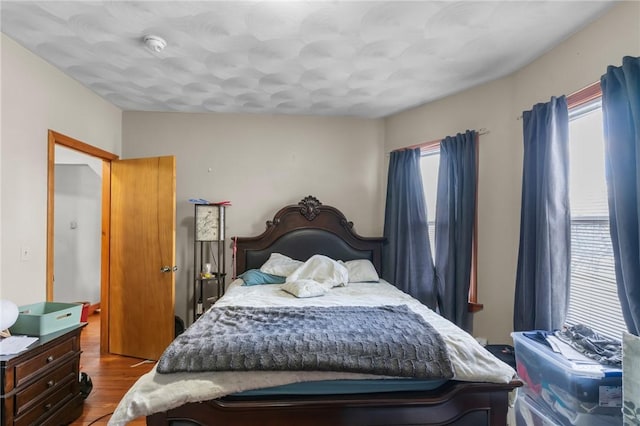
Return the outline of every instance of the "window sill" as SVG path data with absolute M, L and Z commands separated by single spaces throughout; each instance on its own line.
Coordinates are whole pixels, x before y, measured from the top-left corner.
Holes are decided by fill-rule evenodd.
M 479 312 L 483 310 L 483 304 L 468 302 L 468 312 L 473 313 Z

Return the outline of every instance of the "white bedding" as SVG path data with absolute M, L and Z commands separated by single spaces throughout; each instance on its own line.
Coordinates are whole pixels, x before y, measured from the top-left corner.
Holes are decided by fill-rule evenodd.
M 367 306 L 405 304 L 421 315 L 441 333 L 448 348 L 453 367 L 455 380 L 501 383 L 507 383 L 515 376 L 515 371 L 508 365 L 500 361 L 479 345 L 473 337 L 408 295 L 382 280 L 377 283 L 353 283 L 343 287 L 335 287 L 322 296 L 309 299 L 300 299 L 280 289 L 280 285 L 241 286 L 242 280 L 236 280 L 229 287 L 225 295 L 217 302 L 215 306 Z M 349 373 L 290 371 L 282 372 L 259 371 L 158 374 L 155 369 L 141 377 L 124 396 L 110 420 L 109 425 L 123 425 L 136 418 L 167 410 L 187 403 L 213 399 L 241 391 L 276 386 L 305 381 L 344 379 L 380 379 L 385 377 L 372 375 Z

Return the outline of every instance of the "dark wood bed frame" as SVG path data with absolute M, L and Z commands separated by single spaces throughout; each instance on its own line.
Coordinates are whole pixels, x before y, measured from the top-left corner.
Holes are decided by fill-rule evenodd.
M 509 392 L 522 384 L 515 380 L 507 384 L 450 381 L 434 391 L 344 395 L 249 397 L 228 397 L 197 403 L 189 403 L 168 411 L 147 416 L 147 424 L 153 426 L 165 425 L 278 426 L 294 425 L 299 426 L 434 425 L 477 426 L 481 425 L 506 426 Z M 344 261 L 365 258 L 370 260 L 382 276 L 382 251 L 384 238 L 363 238 L 353 230 L 353 226 L 337 208 L 323 205 L 315 197 L 307 196 L 297 204 L 283 207 L 267 225 L 265 232 L 256 237 L 234 239 L 237 248 L 235 273 L 260 267 L 274 251 L 299 260 L 305 260 L 315 254 L 321 254 Z

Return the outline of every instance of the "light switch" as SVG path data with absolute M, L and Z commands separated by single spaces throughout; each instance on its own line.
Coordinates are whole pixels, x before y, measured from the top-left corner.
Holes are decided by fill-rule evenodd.
M 20 260 L 23 261 L 29 261 L 31 258 L 31 251 L 30 247 L 23 246 L 22 248 L 21 246 Z

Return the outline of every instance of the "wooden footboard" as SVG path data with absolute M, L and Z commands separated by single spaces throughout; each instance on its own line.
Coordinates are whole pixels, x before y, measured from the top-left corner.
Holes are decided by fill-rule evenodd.
M 190 403 L 165 412 L 147 417 L 147 425 L 153 426 L 168 425 L 249 426 L 280 426 L 293 425 L 300 426 L 431 425 L 477 426 L 481 425 L 506 426 L 509 392 L 523 383 L 516 381 L 506 384 L 472 383 L 451 381 L 435 391 L 305 397 L 230 397 L 199 403 Z

